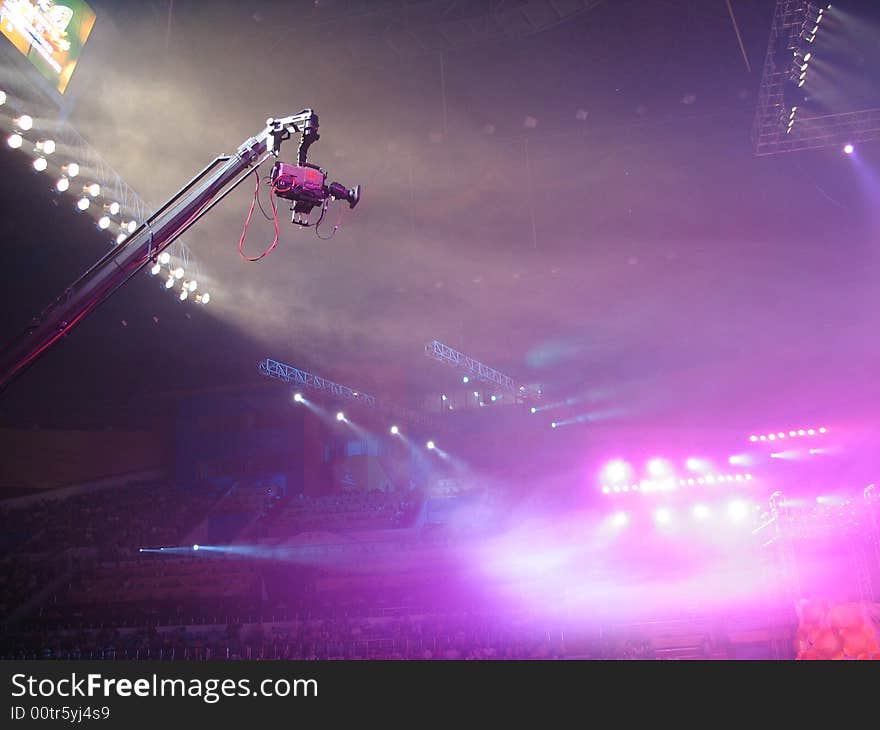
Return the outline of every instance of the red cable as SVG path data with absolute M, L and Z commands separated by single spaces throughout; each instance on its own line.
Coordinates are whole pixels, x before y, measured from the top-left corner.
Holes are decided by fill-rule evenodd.
M 260 179 L 258 173 L 257 175 L 254 196 L 245 222 L 242 234 L 240 238 L 238 250 L 241 257 L 250 262 L 254 262 L 258 261 L 271 253 L 278 244 L 280 233 L 274 196 L 275 190 L 274 185 L 272 188 L 273 195 L 269 196 L 273 215 L 273 222 L 275 230 L 275 237 L 271 245 L 262 253 L 258 256 L 254 257 L 250 257 L 244 254 L 243 247 L 252 215 L 258 199 Z

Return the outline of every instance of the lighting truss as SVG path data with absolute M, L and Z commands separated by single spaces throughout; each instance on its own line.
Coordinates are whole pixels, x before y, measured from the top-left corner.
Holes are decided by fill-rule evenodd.
M 139 223 L 149 218 L 154 211 L 138 194 L 67 121 L 60 118 L 50 119 L 38 113 L 35 117 L 41 121 L 40 137 L 53 139 L 56 143 L 56 150 L 51 159 L 52 163 L 63 159 L 65 163 L 77 163 L 80 168 L 79 174 L 71 183 L 71 190 L 76 189 L 80 181 L 94 182 L 101 186 L 101 198 L 109 202 L 117 201 L 125 218 Z M 173 244 L 174 257 L 185 270 L 189 278 L 198 280 L 205 278 L 199 263 L 185 243 L 179 240 Z M 6 103 L 18 114 L 30 113 L 21 102 L 10 94 Z M 23 149 L 32 147 L 37 134 L 32 131 L 21 134 L 27 139 Z M 0 117 L 6 132 L 12 131 L 9 121 Z
M 377 406 L 375 397 L 302 370 L 290 365 L 268 358 L 259 362 L 258 366 L 260 371 L 263 375 L 277 379 L 287 383 L 293 383 L 303 388 L 326 392 L 343 401 L 357 403 L 373 407 Z
M 804 116 L 803 109 L 797 109 L 796 124 L 787 132 L 788 110 L 784 97 L 785 84 L 790 78 L 792 56 L 805 25 L 818 5 L 804 0 L 777 0 L 758 96 L 758 105 L 752 131 L 752 138 L 755 154 L 759 156 L 830 147 L 840 147 L 847 143 L 854 143 L 880 139 L 880 109 L 871 109 L 835 114 Z
M 516 388 L 513 378 L 470 357 L 434 339 L 425 345 L 425 355 L 439 361 L 448 363 L 472 376 L 484 382 L 494 383 L 504 390 L 515 392 Z

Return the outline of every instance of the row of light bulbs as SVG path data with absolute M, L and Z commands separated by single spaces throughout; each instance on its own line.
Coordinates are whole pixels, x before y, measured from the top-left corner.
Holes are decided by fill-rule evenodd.
M 55 152 L 57 145 L 53 139 L 38 140 L 33 147 L 39 155 L 32 163 L 36 172 L 44 172 L 48 167 L 47 157 Z M 71 180 L 80 174 L 79 163 L 72 162 L 61 167 L 62 174 L 56 182 L 55 187 L 58 192 L 62 193 L 70 191 Z M 90 208 L 93 200 L 101 196 L 101 186 L 97 183 L 91 183 L 83 186 L 82 195 L 77 201 L 76 206 L 79 211 L 84 212 Z M 121 211 L 120 202 L 114 201 L 103 206 L 103 215 L 97 220 L 97 227 L 101 230 L 108 230 L 113 222 L 111 216 L 118 216 Z M 116 238 L 116 243 L 120 244 L 137 229 L 137 221 L 123 221 L 119 225 L 120 231 Z M 17 130 L 30 131 L 33 127 L 33 117 L 23 114 L 13 120 Z M 197 284 L 195 280 L 184 281 L 179 297 L 182 302 L 196 291 Z M 173 288 L 176 280 L 182 279 L 184 272 L 182 266 L 170 270 L 165 287 L 169 289 Z M 7 139 L 7 144 L 14 149 L 22 148 L 25 140 L 19 131 L 15 131 Z M 170 263 L 170 254 L 163 252 L 150 270 L 151 274 L 158 275 L 161 271 L 162 265 Z M 210 302 L 210 293 L 204 292 L 194 297 L 199 303 L 206 304 Z M 6 93 L 0 89 L 0 106 L 6 103 Z

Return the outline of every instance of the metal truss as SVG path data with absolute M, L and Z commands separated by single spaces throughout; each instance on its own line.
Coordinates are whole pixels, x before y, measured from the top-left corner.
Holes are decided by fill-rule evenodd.
M 755 154 L 759 156 L 838 146 L 851 142 L 863 142 L 880 138 L 880 109 L 871 109 L 835 114 L 804 116 L 803 109 L 798 109 L 795 123 L 789 132 L 787 125 L 789 110 L 784 97 L 785 86 L 791 77 L 791 59 L 786 52 L 796 48 L 810 13 L 814 11 L 816 5 L 806 0 L 777 0 L 758 96 L 757 110 L 752 131 L 752 138 Z
M 60 118 L 46 118 L 44 109 L 30 109 L 26 103 L 10 95 L 6 103 L 18 114 L 32 114 L 41 125 L 28 132 L 19 131 L 25 141 L 20 150 L 35 158 L 39 153 L 35 148 L 35 143 L 41 139 L 53 139 L 56 143 L 56 150 L 48 159 L 50 163 L 60 164 L 77 163 L 80 168 L 79 176 L 71 180 L 69 192 L 76 196 L 77 183 L 97 183 L 101 188 L 101 198 L 108 203 L 116 201 L 120 204 L 119 222 L 133 220 L 139 224 L 151 216 L 153 210 L 121 176 L 69 122 Z M 188 278 L 197 279 L 202 277 L 201 266 L 189 247 L 181 241 L 173 243 L 172 254 L 176 265 L 181 265 L 186 270 Z M 7 132 L 15 131 L 14 125 L 10 118 L 0 117 L 0 122 Z M 110 240 L 115 244 L 115 233 Z
M 425 345 L 425 355 L 441 362 L 446 362 L 484 382 L 494 383 L 504 390 L 515 392 L 516 388 L 513 378 L 470 357 L 436 340 L 434 340 Z
M 372 407 L 376 407 L 376 400 L 374 396 L 350 388 L 275 360 L 268 358 L 259 362 L 258 366 L 260 371 L 263 375 L 277 379 L 287 383 L 293 383 L 304 388 L 326 392 L 345 402 L 354 402 Z

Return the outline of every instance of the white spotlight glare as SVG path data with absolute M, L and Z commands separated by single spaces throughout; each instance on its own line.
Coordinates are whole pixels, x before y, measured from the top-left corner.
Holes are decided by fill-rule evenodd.
M 628 515 L 624 512 L 617 512 L 612 518 L 612 524 L 616 527 L 622 527 L 626 525 L 628 521 Z
M 121 207 L 118 202 L 114 201 L 108 207 L 109 213 L 114 216 L 119 214 Z
M 165 283 L 165 287 L 166 289 L 170 289 L 174 286 L 175 280 L 173 276 L 167 279 Z
M 33 126 L 33 119 L 28 115 L 22 115 L 14 120 L 17 127 L 24 131 L 29 131 Z
M 121 233 L 117 235 L 116 239 L 116 243 L 119 244 L 126 240 L 127 237 L 125 233 Z
M 300 393 L 298 392 L 294 394 L 293 400 L 298 403 L 302 403 L 304 400 L 304 396 Z
M 201 300 L 202 304 L 206 304 L 210 302 L 210 295 L 207 291 L 202 295 Z
M 16 149 L 20 148 L 23 142 L 23 138 L 18 133 L 12 133 L 7 139 L 7 143 L 11 148 Z
M 92 183 L 84 188 L 86 192 L 94 198 L 99 196 L 101 191 L 100 185 L 96 183 Z
M 163 251 L 158 258 L 159 263 L 164 265 L 170 263 L 170 255 L 167 251 Z
M 184 274 L 184 269 L 181 267 L 177 267 L 173 272 L 174 277 L 178 279 L 182 278 Z
M 90 205 L 90 200 L 86 197 L 81 197 L 77 203 L 77 207 L 80 211 L 84 211 L 88 209 Z
M 469 383 L 470 379 L 469 376 L 465 375 L 464 377 L 463 375 L 462 382 L 465 384 Z
M 36 143 L 36 148 L 46 155 L 50 155 L 53 154 L 56 148 L 56 144 L 53 140 L 49 139 L 44 141 Z
M 853 153 L 854 151 L 854 147 L 853 145 L 849 143 L 845 145 L 843 149 L 844 153 L 848 155 Z
M 558 425 L 557 422 L 552 422 L 551 424 L 551 428 L 556 429 Z
M 161 265 L 158 263 L 156 263 L 151 267 L 150 272 L 154 276 L 159 274 L 161 270 Z
M 390 433 L 393 435 L 397 435 L 399 434 L 399 430 L 398 426 L 394 425 L 392 425 L 390 429 Z
M 436 448 L 435 443 L 431 440 L 429 440 L 426 444 L 426 448 L 429 450 L 433 450 Z
M 7 96 L 5 91 L 0 90 L 0 106 L 4 105 L 7 99 Z
M 137 226 L 137 225 L 136 221 L 133 220 L 128 222 L 128 233 L 132 233 L 136 230 Z
M 194 292 L 197 288 L 197 282 L 196 280 L 193 280 L 189 281 L 188 286 L 190 292 Z
M 744 502 L 737 500 L 728 504 L 728 513 L 731 519 L 735 521 L 740 521 L 746 517 L 748 513 L 748 506 Z
M 336 420 L 341 422 L 345 420 L 345 414 L 341 411 L 336 413 Z
M 693 514 L 696 519 L 701 520 L 708 518 L 710 511 L 706 505 L 698 504 L 693 507 Z
M 103 230 L 109 228 L 111 222 L 109 216 L 102 216 L 98 222 L 98 227 Z
M 39 157 L 34 160 L 33 165 L 34 169 L 39 172 L 45 171 L 48 165 L 47 160 L 43 157 Z
M 80 166 L 74 162 L 67 165 L 65 169 L 66 173 L 69 178 L 74 178 L 78 176 L 80 171 Z
M 657 523 L 661 524 L 665 524 L 670 522 L 672 516 L 670 510 L 666 508 L 660 508 L 655 512 L 654 516 Z
M 197 544 L 193 544 L 192 549 L 194 551 L 198 551 L 200 548 L 201 547 Z
M 530 412 L 531 414 L 535 414 L 537 412 L 537 408 L 533 406 L 533 407 L 530 408 Z
M 188 298 L 189 292 L 186 288 L 183 288 L 180 293 L 178 298 L 182 301 L 186 300 Z
M 69 188 L 69 179 L 66 177 L 62 177 L 57 180 L 56 185 L 56 190 L 59 192 L 66 192 Z

